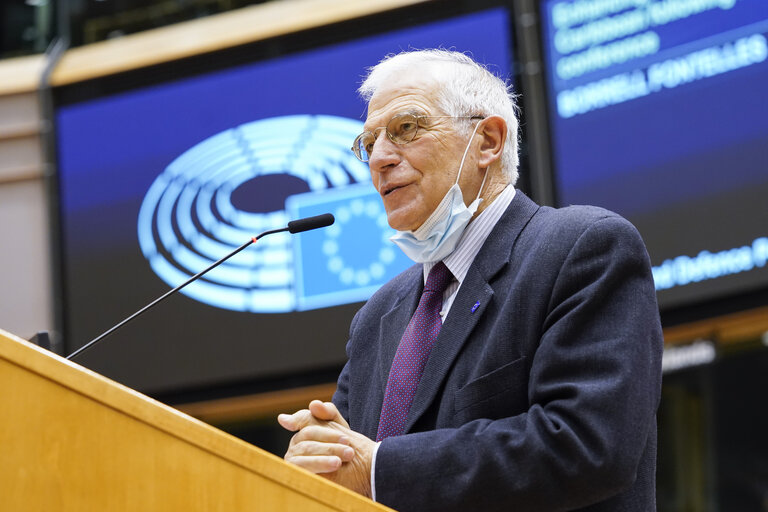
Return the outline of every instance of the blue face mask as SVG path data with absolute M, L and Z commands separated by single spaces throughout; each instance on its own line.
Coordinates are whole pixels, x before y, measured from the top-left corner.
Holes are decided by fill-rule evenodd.
M 418 263 L 439 261 L 451 254 L 457 245 L 464 230 L 477 210 L 482 200 L 480 196 L 487 174 L 487 169 L 477 197 L 469 206 L 465 205 L 462 192 L 459 185 L 459 181 L 465 159 L 471 143 L 478 128 L 479 123 L 475 128 L 464 151 L 456 181 L 446 194 L 440 203 L 422 225 L 414 231 L 399 231 L 390 238 L 409 258 Z

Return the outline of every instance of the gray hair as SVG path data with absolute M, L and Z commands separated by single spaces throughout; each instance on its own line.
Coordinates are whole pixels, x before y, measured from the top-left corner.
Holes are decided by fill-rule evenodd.
M 426 65 L 433 64 L 440 66 L 440 72 L 433 76 L 440 85 L 438 90 L 437 105 L 447 115 L 453 116 L 498 115 L 507 122 L 507 137 L 501 160 L 502 171 L 512 184 L 516 183 L 518 176 L 518 126 L 516 96 L 506 82 L 463 53 L 441 49 L 428 49 L 404 52 L 387 56 L 381 62 L 369 69 L 369 73 L 358 90 L 364 101 L 369 102 L 375 93 L 392 75 L 424 69 Z M 469 131 L 470 122 L 465 124 Z

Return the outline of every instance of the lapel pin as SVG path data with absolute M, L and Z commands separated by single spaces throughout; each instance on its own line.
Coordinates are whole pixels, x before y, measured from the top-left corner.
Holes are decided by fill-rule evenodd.
M 472 314 L 477 310 L 480 305 L 480 302 L 478 301 L 472 306 L 471 311 Z

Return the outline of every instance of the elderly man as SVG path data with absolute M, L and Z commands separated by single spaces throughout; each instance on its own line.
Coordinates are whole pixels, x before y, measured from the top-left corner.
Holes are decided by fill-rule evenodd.
M 660 393 L 661 333 L 648 256 L 639 235 L 629 223 L 613 213 L 595 207 L 541 208 L 514 188 L 517 176 L 517 122 L 514 101 L 504 83 L 463 54 L 438 50 L 402 53 L 384 60 L 372 69 L 359 91 L 369 103 L 365 131 L 355 140 L 353 152 L 369 164 L 372 179 L 382 198 L 390 225 L 398 232 L 393 239 L 417 264 L 382 287 L 353 318 L 347 349 L 348 359 L 331 404 L 313 400 L 308 409 L 278 417 L 282 427 L 295 432 L 285 459 L 401 511 L 498 510 L 533 511 L 585 510 L 618 512 L 655 510 L 656 411 Z

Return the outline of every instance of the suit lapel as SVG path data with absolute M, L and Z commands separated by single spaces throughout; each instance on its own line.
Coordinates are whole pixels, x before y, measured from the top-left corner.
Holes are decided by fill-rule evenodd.
M 386 386 L 391 367 L 398 347 L 404 332 L 418 304 L 423 288 L 423 274 L 419 274 L 420 278 L 406 293 L 389 312 L 381 317 L 379 339 L 381 344 L 378 353 L 378 383 L 382 392 Z
M 508 264 L 512 248 L 518 236 L 539 207 L 518 190 L 515 197 L 490 234 L 471 266 L 464 281 L 461 286 L 433 348 L 416 392 L 406 423 L 406 433 L 410 430 L 434 400 L 440 387 L 462 347 L 483 315 L 494 294 L 493 290 L 489 283 L 498 272 Z M 394 350 L 389 360 L 390 364 L 394 355 Z

